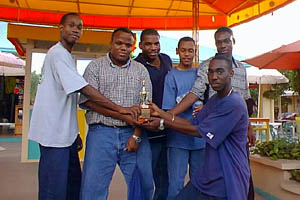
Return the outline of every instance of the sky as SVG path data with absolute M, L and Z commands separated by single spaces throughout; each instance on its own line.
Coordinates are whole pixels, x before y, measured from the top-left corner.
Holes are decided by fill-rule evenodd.
M 249 22 L 236 26 L 232 28 L 236 42 L 233 49 L 235 55 L 239 55 L 246 58 L 250 58 L 261 54 L 283 45 L 291 43 L 295 41 L 300 40 L 300 26 L 298 22 L 300 18 L 300 0 L 296 0 L 295 2 L 291 3 L 286 6 L 275 11 L 271 14 L 266 15 Z M 215 30 L 211 30 L 207 31 L 199 31 L 199 44 L 202 45 L 213 48 L 215 48 L 213 35 L 214 35 Z M 190 36 L 192 35 L 191 31 L 160 31 L 161 36 L 162 35 L 179 39 L 184 36 Z

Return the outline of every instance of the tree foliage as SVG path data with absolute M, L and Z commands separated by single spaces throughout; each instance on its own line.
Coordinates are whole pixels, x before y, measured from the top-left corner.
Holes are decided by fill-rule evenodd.
M 40 75 L 41 74 L 37 74 L 36 71 L 33 71 L 31 74 L 31 82 L 30 97 L 30 102 L 33 102 L 35 98 L 38 84 L 39 83 Z
M 280 97 L 284 92 L 286 90 L 291 90 L 300 94 L 300 70 L 279 70 L 281 73 L 289 79 L 289 83 L 283 84 L 277 84 L 271 85 L 271 90 L 265 91 L 262 95 L 266 98 L 272 99 L 276 99 Z
M 288 90 L 289 89 L 300 94 L 300 70 L 280 70 L 281 73 L 287 77 L 290 81 L 288 85 L 289 85 L 289 86 Z

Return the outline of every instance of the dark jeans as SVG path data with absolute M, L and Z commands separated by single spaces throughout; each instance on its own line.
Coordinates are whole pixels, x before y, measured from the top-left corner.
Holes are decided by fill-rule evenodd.
M 47 147 L 40 145 L 40 151 L 41 155 L 39 165 L 39 170 L 38 174 L 39 178 L 39 200 L 78 200 L 79 198 L 81 179 L 81 171 L 77 148 L 76 147 L 75 141 L 72 146 L 63 148 Z
M 207 195 L 201 192 L 195 188 L 191 182 L 188 182 L 187 184 L 180 192 L 175 198 L 175 200 L 226 200 L 226 198 L 222 198 L 213 196 Z
M 249 200 L 253 200 L 255 199 L 255 195 L 253 182 L 251 170 L 250 168 L 250 174 L 249 184 L 248 199 Z M 247 142 L 247 148 L 246 146 L 248 159 L 249 164 L 249 168 L 250 166 L 249 154 L 250 155 L 249 149 L 249 145 Z
M 167 168 L 168 170 L 167 161 L 167 149 L 164 141 L 161 143 L 150 143 L 152 155 L 152 169 L 154 182 L 155 186 L 155 190 L 153 198 L 153 200 L 166 200 L 168 195 L 168 185 L 169 187 L 168 180 L 168 173 Z

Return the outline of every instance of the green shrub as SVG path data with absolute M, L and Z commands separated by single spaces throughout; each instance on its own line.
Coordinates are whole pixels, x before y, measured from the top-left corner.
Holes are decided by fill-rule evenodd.
M 273 160 L 282 159 L 300 160 L 300 144 L 296 142 L 288 142 L 283 139 L 277 139 L 271 141 L 261 142 L 257 143 L 253 149 L 251 149 L 251 153 L 255 154 L 259 154 L 259 155 L 268 157 Z
M 268 157 L 273 160 L 281 159 L 300 160 L 300 144 L 296 142 L 292 142 L 292 143 L 288 142 L 283 139 L 277 139 L 271 141 L 261 142 L 257 143 L 253 149 L 251 149 L 251 153 L 255 154 L 259 154 L 259 155 Z M 289 179 L 294 180 L 300 182 L 300 169 L 295 169 L 297 170 L 290 170 L 289 173 L 291 174 L 291 178 Z
M 291 175 L 291 178 L 289 179 L 294 180 L 300 182 L 300 169 L 297 169 L 289 171 Z

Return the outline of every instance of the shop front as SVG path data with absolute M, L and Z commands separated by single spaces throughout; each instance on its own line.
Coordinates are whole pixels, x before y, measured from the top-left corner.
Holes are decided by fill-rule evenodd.
M 40 155 L 39 152 L 39 145 L 36 143 L 27 139 L 30 118 L 34 102 L 35 94 L 40 73 L 33 64 L 35 59 L 39 59 L 38 62 L 42 65 L 44 57 L 48 49 L 59 40 L 59 29 L 55 27 L 42 27 L 12 24 L 8 24 L 8 29 L 7 38 L 15 45 L 19 55 L 23 55 L 26 59 L 23 93 L 22 98 L 23 104 L 24 105 L 16 108 L 20 109 L 16 112 L 17 118 L 21 123 L 22 144 L 21 157 L 21 162 L 34 162 L 38 161 Z M 91 60 L 100 56 L 105 55 L 109 48 L 110 41 L 112 32 L 106 31 L 95 31 L 85 30 L 78 44 L 75 45 L 72 54 L 77 65 L 78 71 L 83 71 L 81 63 L 86 64 Z M 85 122 L 84 111 L 79 109 L 78 112 L 78 118 L 79 130 L 84 143 L 87 126 Z M 84 150 L 80 152 L 80 157 L 83 158 Z M 18 100 L 18 96 L 14 98 Z

